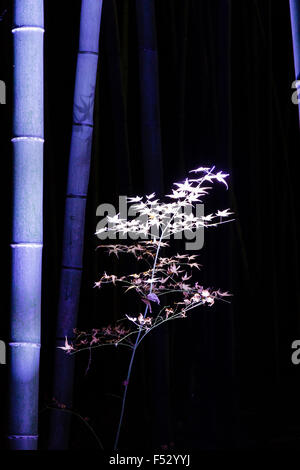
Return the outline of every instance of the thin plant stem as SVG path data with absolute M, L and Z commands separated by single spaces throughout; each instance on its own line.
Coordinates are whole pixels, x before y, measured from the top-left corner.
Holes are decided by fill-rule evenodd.
M 101 449 L 101 450 L 105 450 L 102 443 L 94 430 L 90 424 L 78 413 L 72 410 L 68 409 L 60 408 L 47 405 L 44 409 L 40 411 L 40 414 L 44 412 L 44 411 L 51 410 L 60 411 L 64 413 L 68 413 L 75 416 L 81 420 L 83 424 L 87 427 L 94 437 L 98 444 Z
M 122 400 L 122 405 L 120 417 L 116 436 L 114 446 L 114 450 L 116 451 L 118 447 L 119 437 L 124 415 L 126 399 L 128 386 L 131 374 L 132 367 L 137 347 L 140 338 L 141 332 L 143 330 L 140 329 L 136 339 L 136 341 L 132 352 L 128 370 L 126 381 L 124 385 L 125 387 Z M 146 315 L 148 306 L 146 306 L 145 313 Z
M 126 380 L 124 386 L 124 391 L 122 400 L 122 404 L 120 417 L 116 436 L 114 446 L 114 450 L 116 451 L 118 447 L 119 437 L 124 415 L 128 386 L 131 375 L 132 367 L 137 347 L 138 347 L 140 338 L 142 332 L 142 328 L 140 328 L 133 348 L 130 361 Z M 162 239 L 165 231 L 162 231 L 156 252 L 155 259 L 153 264 L 152 275 L 151 280 L 155 279 L 154 278 L 157 261 Z M 148 310 L 148 305 L 146 305 L 144 314 L 144 318 L 146 317 Z M 152 291 L 153 283 L 151 281 L 150 290 L 150 294 Z

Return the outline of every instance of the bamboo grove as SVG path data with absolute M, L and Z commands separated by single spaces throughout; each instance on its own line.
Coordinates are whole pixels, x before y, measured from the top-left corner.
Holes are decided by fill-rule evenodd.
M 8 360 L 9 374 L 8 424 L 7 437 L 9 447 L 14 450 L 38 450 L 39 418 L 39 380 L 41 337 L 41 295 L 42 281 L 43 223 L 48 214 L 43 214 L 44 95 L 44 0 L 12 0 L 13 77 L 12 122 L 12 202 L 10 323 Z M 81 0 L 80 29 L 74 90 L 72 132 L 69 154 L 65 201 L 60 201 L 64 206 L 64 229 L 61 235 L 62 255 L 60 270 L 59 300 L 56 314 L 57 320 L 55 347 L 53 351 L 54 372 L 52 395 L 61 403 L 72 409 L 74 381 L 74 359 L 66 355 L 63 349 L 67 337 L 69 341 L 75 340 L 82 278 L 86 205 L 90 175 L 94 125 L 94 106 L 97 80 L 101 74 L 101 64 L 98 63 L 103 17 L 107 13 L 109 29 L 105 36 L 111 40 L 107 46 L 110 80 L 120 88 L 126 85 L 127 77 L 122 77 L 120 63 L 120 51 L 115 12 L 115 0 Z M 151 0 L 135 0 L 139 88 L 141 156 L 143 171 L 145 192 L 164 194 L 159 79 L 155 2 Z M 168 335 L 164 330 L 153 337 L 153 388 L 160 387 L 162 399 L 155 404 L 155 422 L 160 424 L 158 434 L 168 435 L 170 422 L 168 404 L 164 399 L 168 394 L 168 379 L 167 353 Z M 48 449 L 68 449 L 70 437 L 70 416 L 57 410 L 51 410 Z M 300 0 L 290 0 L 291 33 L 292 37 L 296 80 L 300 80 Z M 122 111 L 115 117 L 116 133 L 120 134 L 128 147 L 128 136 L 124 123 L 127 103 L 122 102 Z M 128 148 L 119 166 L 128 177 Z M 222 16 L 229 17 L 229 0 L 222 3 Z M 114 95 L 112 101 L 112 112 L 117 115 L 118 95 Z M 180 102 L 180 115 L 184 113 L 184 98 Z M 228 76 L 219 78 L 227 86 Z M 126 187 L 131 186 L 131 181 L 126 176 Z M 224 91 L 223 100 L 229 99 Z M 183 72 L 179 79 L 185 81 Z M 119 438 L 117 434 L 116 450 Z

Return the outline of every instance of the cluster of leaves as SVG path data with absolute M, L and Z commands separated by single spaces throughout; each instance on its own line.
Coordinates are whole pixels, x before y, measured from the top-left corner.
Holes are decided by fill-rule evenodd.
M 227 189 L 227 184 L 225 178 L 229 175 L 222 172 L 214 173 L 210 169 L 202 167 L 192 171 L 205 173 L 201 178 L 187 179 L 181 183 L 174 183 L 175 189 L 172 190 L 172 194 L 165 195 L 174 202 L 163 202 L 155 198 L 155 192 L 149 195 L 132 197 L 127 198 L 129 203 L 135 203 L 130 207 L 139 214 L 139 217 L 130 220 L 121 218 L 119 213 L 113 217 L 107 216 L 108 226 L 98 229 L 97 234 L 105 232 L 111 232 L 115 234 L 133 234 L 146 238 L 150 237 L 155 240 L 160 238 L 164 239 L 184 231 L 189 231 L 210 226 L 215 226 L 225 222 L 222 220 L 233 213 L 228 209 L 201 216 L 195 215 L 186 209 L 188 208 L 192 209 L 196 203 L 202 203 L 202 197 L 207 194 L 211 188 L 210 186 L 202 187 L 203 183 L 217 181 L 224 183 Z
M 145 307 L 143 314 L 141 307 L 137 313 L 127 314 L 114 325 L 86 332 L 75 330 L 75 339 L 70 345 L 67 338 L 63 349 L 69 353 L 75 353 L 83 349 L 97 348 L 106 345 L 124 345 L 134 350 L 147 334 L 155 328 L 168 321 L 187 317 L 188 312 L 202 305 L 212 306 L 217 299 L 225 301 L 229 293 L 203 286 L 193 280 L 193 272 L 200 269 L 201 265 L 197 261 L 198 255 L 186 253 L 168 257 L 160 256 L 160 250 L 170 245 L 163 240 L 171 234 L 175 234 L 184 230 L 192 230 L 201 227 L 215 226 L 228 221 L 227 217 L 232 214 L 229 209 L 219 210 L 215 213 L 198 217 L 192 214 L 187 214 L 183 209 L 188 206 L 195 207 L 195 203 L 202 202 L 201 197 L 207 194 L 210 187 L 203 187 L 203 183 L 218 181 L 227 187 L 226 176 L 223 172 L 213 173 L 214 169 L 200 167 L 192 172 L 203 174 L 200 178 L 188 179 L 181 183 L 174 183 L 175 188 L 167 197 L 175 201 L 170 203 L 160 202 L 153 194 L 143 197 L 128 198 L 129 203 L 138 203 L 134 207 L 143 219 L 138 218 L 132 220 L 122 219 L 117 215 L 113 217 L 108 217 L 109 226 L 102 228 L 100 232 L 107 231 L 122 234 L 132 232 L 137 234 L 150 235 L 150 240 L 139 241 L 129 245 L 123 244 L 101 245 L 97 248 L 104 248 L 108 254 L 118 256 L 124 254 L 133 255 L 137 261 L 141 261 L 148 268 L 139 272 L 120 276 L 113 274 L 104 273 L 95 284 L 98 289 L 108 284 L 115 286 L 120 285 L 125 292 L 133 291 L 139 297 L 140 305 Z M 164 295 L 168 301 L 163 306 L 162 299 Z M 168 303 L 171 295 L 172 302 Z M 155 226 L 156 232 L 152 233 Z

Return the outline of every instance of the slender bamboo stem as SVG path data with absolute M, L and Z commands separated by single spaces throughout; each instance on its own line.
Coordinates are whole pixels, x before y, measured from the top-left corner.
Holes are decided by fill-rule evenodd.
M 140 90 L 142 147 L 144 170 L 144 183 L 146 191 L 154 191 L 158 194 L 162 192 L 163 184 L 162 152 L 161 141 L 160 116 L 159 81 L 157 41 L 155 23 L 155 6 L 153 0 L 136 0 L 137 27 L 138 35 L 139 61 Z
M 82 272 L 82 267 L 85 215 L 90 168 L 93 131 L 93 117 L 99 46 L 99 38 L 102 8 L 102 0 L 82 0 L 81 9 L 79 48 L 77 62 L 73 112 L 73 123 L 69 164 L 64 226 L 63 253 L 57 326 L 57 347 L 63 344 L 65 336 L 72 339 L 74 334 L 73 330 L 76 326 L 79 303 Z M 56 348 L 53 396 L 61 403 L 65 404 L 68 408 L 72 408 L 72 402 L 74 370 L 74 360 L 64 355 L 61 350 Z M 52 417 L 49 448 L 54 449 L 64 449 L 68 447 L 69 427 L 69 417 L 62 414 L 54 412 Z
M 38 401 L 39 379 L 40 338 L 41 285 L 43 234 L 43 145 L 44 141 L 43 92 L 43 45 L 44 23 L 44 0 L 15 0 L 13 6 L 13 50 L 14 54 L 13 117 L 13 217 L 11 250 L 12 258 L 10 342 L 9 347 L 10 381 L 9 408 L 9 447 L 14 450 L 36 450 L 38 443 Z
M 292 33 L 293 43 L 294 57 L 295 73 L 296 81 L 300 81 L 300 0 L 290 0 L 290 11 L 291 21 Z M 299 124 L 300 122 L 300 104 L 298 100 L 299 106 Z M 299 84 L 296 89 L 298 90 L 300 89 Z
M 104 3 L 103 10 L 103 14 L 105 17 L 105 21 L 103 29 L 103 40 L 108 62 L 108 75 L 110 87 L 110 93 L 113 123 L 115 138 L 114 140 L 115 144 L 116 167 L 118 174 L 118 182 L 119 194 L 132 194 L 132 189 L 131 172 L 129 158 L 129 148 L 126 109 L 126 105 L 124 89 L 123 73 L 121 65 L 121 50 L 119 33 L 118 14 L 115 0 L 110 0 Z

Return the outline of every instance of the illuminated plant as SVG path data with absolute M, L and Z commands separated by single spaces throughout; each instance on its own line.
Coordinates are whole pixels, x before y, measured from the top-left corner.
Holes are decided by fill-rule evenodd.
M 178 254 L 169 257 L 161 256 L 161 248 L 166 249 L 170 244 L 164 240 L 182 232 L 201 230 L 207 227 L 214 227 L 232 220 L 227 218 L 233 213 L 228 209 L 222 210 L 206 215 L 197 216 L 185 208 L 196 208 L 197 203 L 202 203 L 202 197 L 206 195 L 211 188 L 207 183 L 221 182 L 228 189 L 226 179 L 228 175 L 220 171 L 216 173 L 213 168 L 199 168 L 191 171 L 202 176 L 188 179 L 180 183 L 175 183 L 171 194 L 165 196 L 172 202 L 162 202 L 155 198 L 155 194 L 127 198 L 129 202 L 135 205 L 131 207 L 139 213 L 139 217 L 131 220 L 121 219 L 119 215 L 107 217 L 108 225 L 96 233 L 108 232 L 114 235 L 134 234 L 142 239 L 128 246 L 124 244 L 102 245 L 98 247 L 106 249 L 109 255 L 113 254 L 118 257 L 123 254 L 132 254 L 146 269 L 139 272 L 120 276 L 104 273 L 95 284 L 98 289 L 110 284 L 124 288 L 125 292 L 134 291 L 140 301 L 139 311 L 128 313 L 113 326 L 108 326 L 88 332 L 75 331 L 75 340 L 69 343 L 67 338 L 62 349 L 71 354 L 88 349 L 98 348 L 107 345 L 124 346 L 132 350 L 127 376 L 123 383 L 124 391 L 120 418 L 114 446 L 115 451 L 118 446 L 120 431 L 122 424 L 128 386 L 136 350 L 144 338 L 157 327 L 171 320 L 186 318 L 190 311 L 202 305 L 211 306 L 218 300 L 226 301 L 226 297 L 232 294 L 200 285 L 197 281 L 193 281 L 193 271 L 201 269 L 196 254 Z M 163 297 L 172 294 L 173 302 L 163 303 Z

